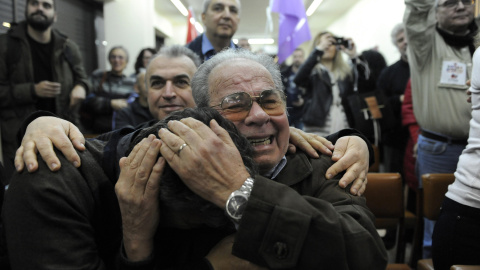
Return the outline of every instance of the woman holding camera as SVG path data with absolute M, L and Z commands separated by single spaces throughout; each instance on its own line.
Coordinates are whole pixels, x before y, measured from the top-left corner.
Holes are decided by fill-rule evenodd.
M 305 132 L 314 133 L 323 136 L 339 131 L 339 130 L 353 126 L 353 117 L 348 105 L 346 97 L 351 94 L 357 86 L 359 81 L 366 81 L 369 72 L 368 65 L 358 58 L 355 45 L 351 39 L 335 38 L 333 34 L 329 32 L 321 32 L 314 38 L 312 52 L 308 58 L 300 67 L 295 77 L 294 81 L 297 86 L 306 88 L 306 102 L 304 108 L 303 121 L 305 125 Z M 343 52 L 349 57 L 351 64 L 348 63 L 342 56 L 341 52 Z

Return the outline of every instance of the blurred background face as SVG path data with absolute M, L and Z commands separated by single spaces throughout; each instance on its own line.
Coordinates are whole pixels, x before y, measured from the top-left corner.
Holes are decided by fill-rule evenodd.
M 334 46 L 335 41 L 334 37 L 331 33 L 328 33 L 324 34 L 319 38 L 317 43 L 314 45 L 318 45 L 323 41 L 327 41 L 331 42 L 331 45 L 324 51 L 324 55 L 322 56 L 322 60 L 333 60 L 335 57 L 337 50 L 335 44 Z
M 448 0 L 440 0 L 437 7 L 436 12 L 436 16 L 439 27 L 444 30 L 454 33 L 461 33 L 467 30 L 469 25 L 473 21 L 474 15 L 474 4 L 466 6 L 460 1 L 453 7 L 447 7 L 441 6 Z
M 56 19 L 56 13 L 54 9 L 54 5 L 53 0 L 29 0 L 25 12 L 27 23 L 34 29 L 38 31 L 44 31 L 50 27 Z
M 205 24 L 207 34 L 213 36 L 213 37 L 228 38 L 230 39 L 233 36 L 237 29 L 240 18 L 239 16 L 240 8 L 236 0 L 212 0 L 206 12 L 202 14 L 202 19 L 204 26 Z
M 407 48 L 407 42 L 406 38 L 405 33 L 403 30 L 396 35 L 395 44 L 397 48 L 400 53 L 402 58 L 406 58 Z
M 303 63 L 304 59 L 304 52 L 301 50 L 296 50 L 293 52 L 292 59 L 292 65 L 296 67 L 298 67 Z
M 122 49 L 118 48 L 119 49 L 114 49 L 109 56 L 109 61 L 112 68 L 111 72 L 117 75 L 122 75 L 123 71 L 126 67 L 128 61 L 127 60 L 127 56 L 126 52 Z
M 251 51 L 251 47 L 248 41 L 248 39 L 239 39 L 237 45 L 241 48 L 247 49 L 247 50 Z
M 142 61 L 143 59 L 143 67 L 146 68 L 150 60 L 153 55 L 149 50 L 145 50 L 143 54 Z

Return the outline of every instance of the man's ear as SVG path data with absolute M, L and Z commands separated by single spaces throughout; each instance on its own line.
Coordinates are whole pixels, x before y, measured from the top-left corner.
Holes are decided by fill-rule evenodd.
M 140 92 L 140 90 L 137 82 L 136 84 L 135 82 L 134 87 L 134 91 L 139 94 Z
M 202 13 L 202 22 L 205 26 L 205 20 L 206 16 L 205 13 Z

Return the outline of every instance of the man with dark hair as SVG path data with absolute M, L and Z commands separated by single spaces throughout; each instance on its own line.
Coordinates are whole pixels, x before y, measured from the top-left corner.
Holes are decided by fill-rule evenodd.
M 237 46 L 233 43 L 232 38 L 236 31 L 240 20 L 240 0 L 204 0 L 203 6 L 202 19 L 206 31 L 188 44 L 186 46 L 199 55 L 202 61 L 206 61 L 225 48 L 236 48 Z
M 26 21 L 20 23 L 9 30 L 7 34 L 0 36 L 0 102 L 1 132 L 4 162 L 7 178 L 7 182 L 14 170 L 13 163 L 16 148 L 18 144 L 15 135 L 23 119 L 31 113 L 37 110 L 47 110 L 78 125 L 78 111 L 80 103 L 85 98 L 89 85 L 82 63 L 79 49 L 75 43 L 57 30 L 52 29 L 52 25 L 56 20 L 57 15 L 54 0 L 28 0 L 26 6 L 25 15 Z

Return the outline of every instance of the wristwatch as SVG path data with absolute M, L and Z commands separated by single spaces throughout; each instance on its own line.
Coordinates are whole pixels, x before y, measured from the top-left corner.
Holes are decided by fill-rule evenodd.
M 227 200 L 226 205 L 226 212 L 229 217 L 235 222 L 239 222 L 242 217 L 245 208 L 252 190 L 254 183 L 254 179 L 249 177 L 245 181 L 241 188 L 232 192 Z

